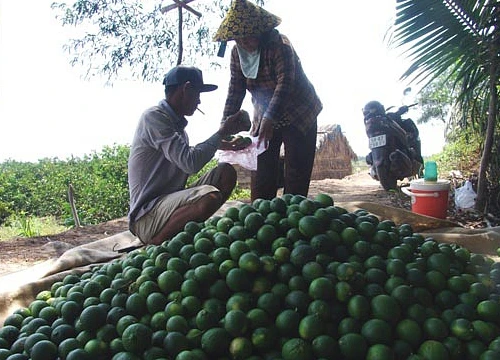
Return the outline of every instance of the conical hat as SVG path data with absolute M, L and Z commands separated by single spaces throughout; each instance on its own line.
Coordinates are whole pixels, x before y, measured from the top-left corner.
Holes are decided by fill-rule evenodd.
M 276 27 L 281 23 L 281 19 L 277 16 L 250 2 L 245 0 L 233 0 L 229 10 L 218 29 L 213 39 L 215 41 L 227 41 L 248 36 L 258 36 Z

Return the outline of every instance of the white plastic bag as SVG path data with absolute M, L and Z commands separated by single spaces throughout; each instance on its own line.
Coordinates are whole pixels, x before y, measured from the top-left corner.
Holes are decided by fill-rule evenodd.
M 257 170 L 257 156 L 267 149 L 263 141 L 258 147 L 257 145 L 258 137 L 251 137 L 253 143 L 246 148 L 242 150 L 237 151 L 231 150 L 223 150 L 219 151 L 218 158 L 218 162 L 224 162 L 232 164 L 237 164 L 249 170 Z
M 455 189 L 455 204 L 458 209 L 465 209 L 474 208 L 476 199 L 476 194 L 472 187 L 472 183 L 468 180 L 467 180 L 462 187 Z

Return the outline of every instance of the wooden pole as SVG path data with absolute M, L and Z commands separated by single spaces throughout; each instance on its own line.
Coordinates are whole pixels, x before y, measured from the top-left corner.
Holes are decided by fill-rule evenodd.
M 176 3 L 164 7 L 160 9 L 160 10 L 163 14 L 180 6 L 191 12 L 196 15 L 196 16 L 201 17 L 202 14 L 191 7 L 187 5 L 189 3 L 195 0 L 186 0 L 182 1 L 178 0 L 172 0 Z
M 181 6 L 179 6 L 178 9 L 179 18 L 178 27 L 178 56 L 177 65 L 178 65 L 182 64 L 183 50 L 183 41 L 182 30 L 183 16 L 182 12 L 183 10 Z
M 76 207 L 74 197 L 74 189 L 72 185 L 73 184 L 69 184 L 68 193 L 68 198 L 70 205 L 74 221 L 75 225 L 77 228 L 81 226 Z
M 182 32 L 183 16 L 183 12 L 182 14 L 183 9 L 189 11 L 199 18 L 203 15 L 189 6 L 187 4 L 195 0 L 173 0 L 174 4 L 169 5 L 161 8 L 160 10 L 163 15 L 167 12 L 176 8 L 178 9 L 179 22 L 178 25 L 178 35 L 179 51 L 178 55 L 177 64 L 178 65 L 182 64 L 183 50 L 183 37 Z

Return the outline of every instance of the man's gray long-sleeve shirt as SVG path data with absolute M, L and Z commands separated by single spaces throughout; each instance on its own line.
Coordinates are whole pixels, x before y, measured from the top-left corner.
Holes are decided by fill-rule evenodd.
M 189 146 L 189 140 L 185 128 L 187 124 L 187 120 L 178 116 L 169 105 L 166 100 L 162 100 L 158 106 L 151 107 L 142 114 L 137 127 L 131 147 L 128 163 L 128 177 L 130 197 L 129 226 L 133 228 L 133 223 L 153 208 L 160 197 L 184 189 L 189 176 L 201 170 L 213 157 L 221 141 L 221 136 L 216 133 L 205 141 L 193 147 Z

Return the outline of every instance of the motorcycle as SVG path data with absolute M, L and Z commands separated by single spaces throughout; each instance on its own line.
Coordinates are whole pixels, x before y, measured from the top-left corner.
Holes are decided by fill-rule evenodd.
M 423 159 L 421 155 L 421 145 L 418 128 L 411 118 L 401 118 L 409 109 L 417 104 L 406 105 L 399 107 L 395 112 L 389 112 L 393 107 L 386 109 L 379 101 L 371 101 L 364 106 L 363 110 L 365 129 L 367 135 L 370 152 L 366 158 L 367 165 L 370 165 L 370 174 L 372 178 L 380 182 L 385 190 L 397 189 L 397 181 L 406 178 L 421 177 L 423 169 Z

